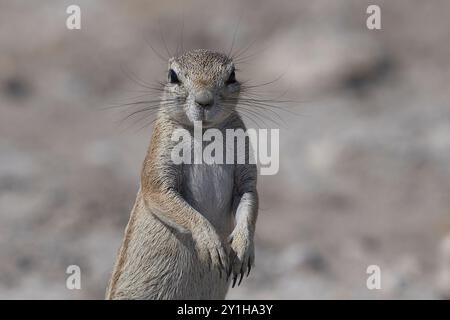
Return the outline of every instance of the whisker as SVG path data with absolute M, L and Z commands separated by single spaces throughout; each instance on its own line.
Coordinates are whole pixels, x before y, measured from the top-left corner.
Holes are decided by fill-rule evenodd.
M 256 121 L 255 116 L 250 113 L 252 112 L 246 112 L 250 110 L 246 110 L 240 109 L 237 113 L 240 115 L 244 116 L 249 120 L 253 122 L 259 128 L 263 128 L 263 126 L 262 126 Z M 231 114 L 236 111 L 229 111 L 227 115 L 231 115 Z M 224 104 L 224 106 L 228 106 L 231 107 L 234 105 L 228 105 Z M 263 120 L 259 118 L 260 117 L 256 117 L 258 118 L 261 120 Z
M 162 99 L 158 100 L 149 100 L 137 101 L 121 104 L 114 104 L 111 106 L 104 107 L 99 110 L 117 109 L 115 108 L 131 107 L 136 106 L 144 104 L 155 105 L 159 105 L 167 103 L 175 102 L 178 100 L 176 99 Z
M 234 47 L 235 42 L 238 30 L 239 30 L 240 22 L 241 24 L 242 15 L 240 15 L 239 18 L 238 22 L 233 33 L 233 36 L 231 46 L 227 55 L 228 57 L 232 57 L 233 56 L 232 52 Z M 233 58 L 232 58 L 233 60 L 235 59 Z
M 246 46 L 239 50 L 230 57 L 233 59 L 233 62 L 236 62 L 239 58 L 240 57 L 244 54 L 256 43 L 257 39 L 254 39 Z
M 184 51 L 184 31 L 184 7 L 182 7 L 182 11 L 181 28 L 179 40 L 179 42 L 177 45 L 177 56 L 181 53 L 185 52 Z M 181 52 L 178 51 L 180 46 L 181 50 Z
M 238 112 L 238 115 L 241 116 L 249 121 L 250 121 L 256 125 L 256 127 L 261 128 L 261 125 L 252 117 L 247 114 L 248 113 L 242 112 Z M 228 115 L 230 115 L 234 112 L 229 112 Z
M 257 108 L 273 112 L 276 112 L 276 110 L 284 112 L 288 114 L 297 116 L 301 116 L 301 115 L 291 110 L 285 109 L 287 107 L 270 104 L 262 104 L 254 102 L 240 101 L 236 101 L 235 104 L 239 104 Z
M 136 133 L 153 124 L 157 119 L 158 118 L 155 118 L 153 119 L 142 126 L 135 131 Z
M 277 115 L 279 119 L 280 119 L 282 123 L 279 122 L 269 116 L 270 115 L 265 114 L 259 110 L 252 109 L 241 105 L 242 106 L 237 106 L 237 109 L 240 110 L 244 109 L 255 115 L 263 118 L 278 126 L 282 127 L 286 127 L 286 123 L 285 122 L 282 118 Z
M 159 51 L 154 48 L 147 38 L 144 39 L 144 40 L 148 46 L 149 46 L 156 56 L 166 63 L 168 61 L 169 57 L 166 57 L 159 52 Z
M 244 103 L 248 105 L 255 106 L 268 110 L 272 108 L 275 109 L 288 113 L 292 115 L 301 116 L 301 115 L 291 110 L 285 108 L 289 108 L 289 106 L 280 104 L 280 103 L 284 103 L 291 102 L 287 100 L 285 101 L 278 101 L 262 100 L 260 101 L 256 99 L 248 99 L 242 98 L 244 99 L 237 99 L 233 101 L 238 104 L 242 104 Z M 270 103 L 263 102 L 261 101 L 267 101 Z
M 292 100 L 287 100 L 271 99 L 266 98 L 262 99 L 250 97 L 242 96 L 236 99 L 238 99 L 238 100 L 255 102 L 268 103 L 298 103 L 298 101 Z
M 130 70 L 126 69 L 126 68 L 122 63 L 120 66 L 121 70 L 129 79 L 137 84 L 142 87 L 147 89 L 154 90 L 154 89 L 159 90 L 165 85 L 157 81 L 157 83 L 162 87 L 155 87 L 141 79 L 133 72 Z
M 159 110 L 159 105 L 158 107 L 150 108 L 144 108 L 133 112 L 129 114 L 124 118 L 123 117 L 122 121 L 125 121 L 130 118 L 141 113 L 153 110 Z
M 134 121 L 123 130 L 127 130 L 135 126 L 143 121 L 144 121 L 149 118 L 157 115 L 159 110 L 159 109 L 157 110 L 153 110 L 148 113 L 142 117 Z M 122 120 L 121 123 L 124 123 L 125 121 L 126 120 Z
M 160 88 L 154 87 L 155 88 L 151 88 L 150 92 L 149 90 L 123 90 L 124 92 L 139 93 L 144 93 L 140 96 L 149 95 L 153 95 L 160 94 L 160 92 L 165 92 L 165 90 L 164 88 Z M 131 98 L 135 98 L 137 97 L 133 97 Z M 151 92 L 154 91 L 156 92 Z
M 271 109 L 260 106 L 256 106 L 252 104 L 238 104 L 238 108 L 240 106 L 245 106 L 258 109 L 261 110 L 270 112 L 276 116 L 285 126 L 286 124 L 286 122 L 284 120 L 278 113 Z
M 145 97 L 147 97 L 147 96 L 151 98 L 152 97 L 156 97 L 162 100 L 163 100 L 163 97 L 161 95 L 155 96 L 155 94 L 151 92 L 145 91 L 141 91 L 142 94 L 128 98 L 131 99 L 137 99 Z M 138 93 L 139 91 L 135 91 L 132 92 Z
M 252 110 L 248 109 L 242 107 L 242 108 L 237 107 L 238 112 L 245 112 L 250 115 L 257 118 L 258 119 L 263 123 L 264 127 L 269 127 L 264 118 Z
M 243 90 L 250 88 L 257 88 L 269 85 L 274 83 L 280 80 L 284 75 L 285 74 L 282 74 L 278 76 L 273 80 L 268 82 L 252 85 L 245 85 L 245 83 L 241 85 L 241 88 L 245 89 Z
M 243 56 L 235 60 L 232 60 L 238 64 L 246 63 L 248 61 L 256 56 L 261 54 L 261 52 L 260 51 L 256 51 L 258 52 L 251 53 L 245 56 Z
M 161 28 L 161 21 L 162 20 L 158 19 L 158 26 L 161 40 L 167 53 L 169 57 L 173 57 L 173 55 L 169 50 L 166 42 L 162 31 Z

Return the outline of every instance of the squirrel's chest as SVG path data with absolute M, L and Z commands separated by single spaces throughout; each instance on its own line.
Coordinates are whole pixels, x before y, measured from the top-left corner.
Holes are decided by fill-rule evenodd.
M 234 166 L 223 164 L 219 165 L 215 164 L 211 165 L 205 164 L 192 164 L 188 165 L 183 165 L 183 173 L 182 194 L 187 202 L 201 213 L 212 220 L 220 219 L 225 214 L 231 213 L 234 179 Z

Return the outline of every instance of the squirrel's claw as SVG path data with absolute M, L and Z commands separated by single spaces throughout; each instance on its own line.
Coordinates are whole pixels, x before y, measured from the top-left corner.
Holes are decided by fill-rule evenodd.
M 234 288 L 237 280 L 237 275 L 234 275 L 233 280 L 232 288 Z
M 240 279 L 238 283 L 238 285 L 239 287 L 241 283 L 244 275 L 244 271 L 242 270 L 240 274 Z

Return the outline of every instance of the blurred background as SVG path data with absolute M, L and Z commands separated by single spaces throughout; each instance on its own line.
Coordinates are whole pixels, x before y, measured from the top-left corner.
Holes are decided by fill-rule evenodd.
M 262 83 L 283 77 L 259 91 L 270 95 L 286 91 L 286 96 L 303 102 L 290 107 L 298 116 L 276 110 L 286 123 L 280 130 L 280 172 L 273 176 L 259 176 L 261 207 L 256 236 L 256 266 L 250 277 L 238 288 L 230 290 L 228 298 L 247 299 L 394 299 L 434 299 L 448 297 L 450 261 L 450 200 L 450 1 L 366 1 L 354 0 L 332 1 L 117 1 L 48 1 L 0 0 L 0 299 L 102 299 L 138 187 L 140 169 L 153 129 L 123 121 L 123 110 L 102 110 L 105 106 L 132 101 L 144 89 L 130 73 L 148 84 L 166 80 L 167 63 L 158 58 L 148 44 L 165 56 L 164 41 L 173 53 L 179 43 L 182 29 L 184 49 L 203 48 L 228 52 L 235 32 L 235 50 L 243 49 L 253 42 L 244 63 L 238 65 L 238 79 Z M 73 263 L 81 267 L 81 290 L 67 290 L 65 269 Z M 381 6 L 382 30 L 368 30 L 366 9 L 370 3 Z M 71 3 L 81 6 L 81 30 L 68 30 L 66 9 Z M 366 268 L 374 264 L 381 268 L 381 290 L 368 290 Z

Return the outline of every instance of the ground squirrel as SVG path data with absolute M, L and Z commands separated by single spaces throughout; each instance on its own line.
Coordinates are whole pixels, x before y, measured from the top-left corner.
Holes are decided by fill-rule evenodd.
M 168 82 L 164 85 L 161 102 L 155 122 L 153 134 L 149 149 L 143 164 L 140 187 L 106 293 L 106 299 L 224 299 L 230 284 L 240 283 L 244 275 L 249 273 L 254 261 L 254 237 L 258 206 L 258 197 L 256 187 L 257 170 L 255 164 L 174 164 L 170 156 L 175 143 L 170 137 L 175 130 L 181 128 L 193 133 L 193 123 L 199 120 L 204 128 L 216 128 L 222 132 L 228 129 L 247 129 L 235 108 L 241 89 L 241 84 L 237 81 L 232 58 L 220 53 L 204 50 L 193 50 L 169 59 Z

